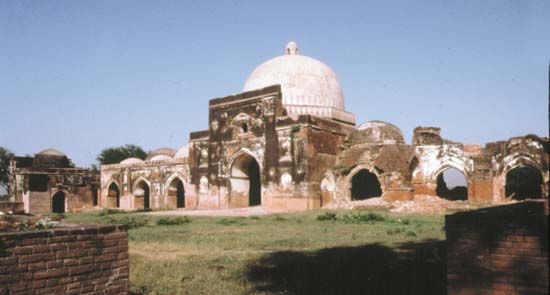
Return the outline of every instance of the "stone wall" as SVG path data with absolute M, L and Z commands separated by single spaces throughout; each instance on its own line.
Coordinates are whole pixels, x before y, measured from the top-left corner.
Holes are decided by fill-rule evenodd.
M 28 232 L 12 232 L 0 234 L 0 294 L 125 294 L 129 291 L 128 235 L 124 226 L 106 225 L 74 228 L 56 229 Z
M 448 294 L 548 294 L 548 201 L 527 201 L 519 203 L 454 214 L 446 216 L 445 224 L 447 236 L 447 260 Z

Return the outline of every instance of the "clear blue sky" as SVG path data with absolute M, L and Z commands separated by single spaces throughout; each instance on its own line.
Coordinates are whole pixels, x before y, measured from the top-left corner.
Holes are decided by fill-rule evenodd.
M 281 53 L 289 40 L 297 41 L 302 53 L 325 62 L 335 70 L 344 90 L 346 108 L 356 114 L 358 123 L 369 120 L 385 120 L 400 126 L 409 144 L 413 128 L 420 125 L 441 126 L 443 137 L 468 143 L 484 143 L 530 133 L 546 136 L 548 132 L 548 65 L 550 58 L 550 1 L 461 1 L 308 1 L 0 1 L 0 144 L 19 155 L 32 154 L 51 146 L 63 151 L 79 166 L 90 165 L 102 148 L 131 143 L 150 149 L 166 146 L 177 148 L 186 144 L 190 131 L 207 129 L 208 99 L 239 93 L 247 77 L 258 64 Z

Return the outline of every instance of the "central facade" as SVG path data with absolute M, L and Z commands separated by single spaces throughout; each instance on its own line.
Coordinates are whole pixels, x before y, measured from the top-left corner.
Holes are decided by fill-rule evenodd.
M 190 133 L 189 165 L 191 185 L 198 188 L 196 192 L 196 208 L 235 208 L 260 205 L 270 209 L 295 210 L 317 208 L 322 205 L 319 197 L 319 180 L 322 172 L 335 164 L 340 146 L 355 126 L 354 115 L 345 111 L 342 91 L 335 74 L 329 67 L 317 60 L 300 55 L 296 43 L 290 42 L 285 49 L 285 54 L 270 60 L 256 68 L 245 83 L 244 92 L 240 94 L 211 100 L 209 104 L 209 130 Z

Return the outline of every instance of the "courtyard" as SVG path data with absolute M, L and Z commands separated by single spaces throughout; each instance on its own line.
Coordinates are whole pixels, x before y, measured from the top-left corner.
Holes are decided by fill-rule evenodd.
M 116 223 L 129 225 L 130 280 L 132 293 L 141 294 L 362 294 L 445 294 L 446 273 L 444 251 L 444 215 L 404 215 L 384 211 L 362 210 L 340 210 L 334 211 L 316 210 L 303 213 L 271 214 L 240 216 L 166 216 L 160 211 L 147 213 L 105 210 L 93 212 L 64 214 L 62 223 L 82 224 L 99 223 Z

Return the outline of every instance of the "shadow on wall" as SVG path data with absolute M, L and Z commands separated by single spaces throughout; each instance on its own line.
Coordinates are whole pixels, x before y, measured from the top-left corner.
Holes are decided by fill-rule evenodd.
M 354 247 L 341 247 L 329 248 L 311 252 L 282 251 L 266 255 L 250 264 L 246 271 L 246 278 L 255 284 L 257 292 L 269 292 L 289 294 L 435 294 L 439 295 L 446 294 L 446 262 L 444 241 L 430 241 L 402 244 L 395 248 L 391 248 L 380 244 L 370 244 Z
M 505 294 L 507 290 L 515 290 L 521 294 L 548 294 L 548 219 L 547 202 L 530 201 L 459 213 L 446 216 L 447 253 L 448 257 L 449 285 L 450 294 L 468 294 L 475 292 L 488 295 L 493 288 Z

